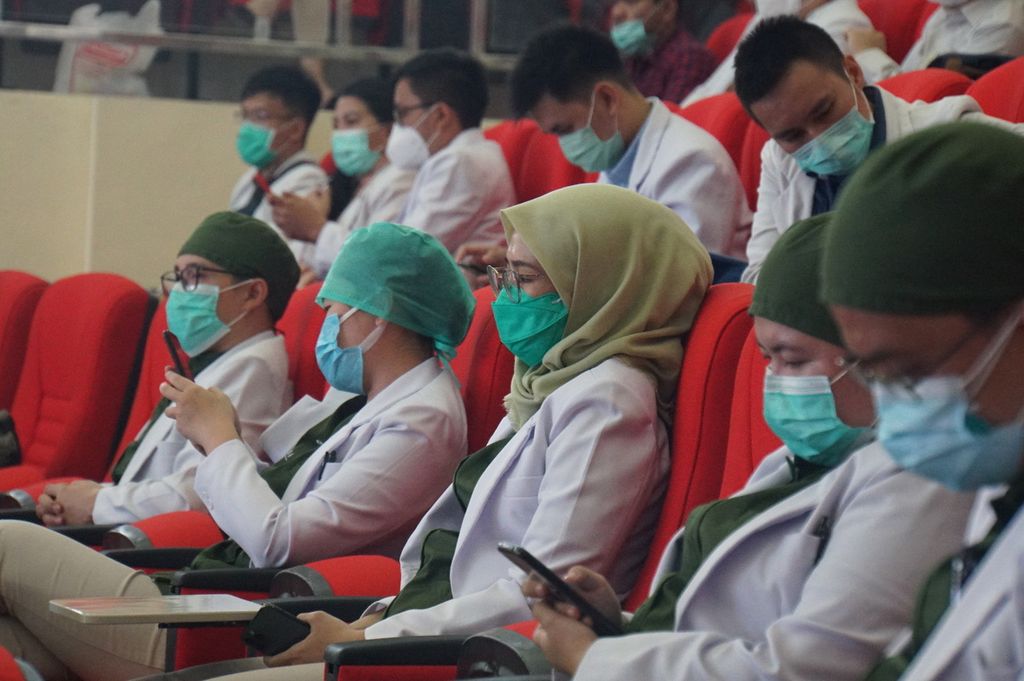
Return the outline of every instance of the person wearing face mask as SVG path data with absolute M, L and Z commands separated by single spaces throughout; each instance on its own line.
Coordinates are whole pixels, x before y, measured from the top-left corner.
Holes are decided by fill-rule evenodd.
M 765 19 L 780 16 L 794 16 L 820 27 L 829 35 L 843 53 L 850 53 L 846 37 L 849 32 L 855 30 L 869 30 L 873 28 L 871 21 L 854 0 L 756 0 L 754 4 L 757 12 L 744 29 L 741 39 L 747 36 Z M 737 48 L 733 50 L 704 82 L 692 90 L 681 103 L 685 106 L 704 98 L 730 91 L 734 88 Z
M 880 663 L 868 679 L 918 681 L 1019 678 L 1024 665 L 1024 623 L 1022 619 L 1024 527 L 1022 473 L 1024 455 L 1024 277 L 1019 265 L 1024 252 L 1020 190 L 1024 185 L 1024 140 L 1005 131 L 972 123 L 954 123 L 918 133 L 879 152 L 859 170 L 838 205 L 838 217 L 825 247 L 822 298 L 830 307 L 861 374 L 871 383 L 878 416 L 879 440 L 896 463 L 919 476 L 955 490 L 981 490 L 966 549 L 946 556 L 920 591 L 912 636 L 896 657 Z
M 424 517 L 402 552 L 402 590 L 393 598 L 383 599 L 352 625 L 318 612 L 301 616 L 312 624 L 311 636 L 268 662 L 275 666 L 311 663 L 230 677 L 236 679 L 322 679 L 324 646 L 335 641 L 449 633 L 472 633 L 531 617 L 519 583 L 525 577 L 494 549 L 499 540 L 519 543 L 558 570 L 579 563 L 609 574 L 617 592 L 624 593 L 635 578 L 657 517 L 668 464 L 668 427 L 683 349 L 679 339 L 689 328 L 712 277 L 709 256 L 672 211 L 625 189 L 589 184 L 568 187 L 501 212 L 509 242 L 508 267 L 490 272 L 498 294 L 492 308 L 500 338 L 517 358 L 505 417 L 487 447 L 465 458 L 449 487 Z
M 625 70 L 637 89 L 646 97 L 654 97 L 675 102 L 681 101 L 693 88 L 704 81 L 715 68 L 715 58 L 707 48 L 689 33 L 682 23 L 678 0 L 616 0 L 609 10 L 609 18 L 612 24 L 609 34 L 612 41 L 623 56 Z
M 418 172 L 399 221 L 433 235 L 452 253 L 463 243 L 495 244 L 503 240 L 498 211 L 515 202 L 514 190 L 506 161 L 499 145 L 485 138 L 479 127 L 488 103 L 488 89 L 483 66 L 468 54 L 450 49 L 437 49 L 423 52 L 402 65 L 396 73 L 393 99 L 395 123 L 387 143 L 386 154 L 391 163 L 399 168 Z
M 224 211 L 207 217 L 182 246 L 173 269 L 161 278 L 167 299 L 167 325 L 180 341 L 198 384 L 223 391 L 237 404 L 241 437 L 256 449 L 261 434 L 292 403 L 292 389 L 288 379 L 288 362 L 283 339 L 274 333 L 274 325 L 283 313 L 298 280 L 298 267 L 289 249 L 269 227 L 255 219 Z M 187 440 L 166 412 L 169 403 L 162 399 L 134 441 L 118 454 L 110 484 L 84 480 L 47 484 L 37 502 L 37 513 L 46 526 L 98 523 L 128 523 L 165 512 L 204 508 L 190 485 L 202 456 Z
M 305 198 L 287 192 L 274 204 L 273 215 L 275 222 L 288 237 L 316 244 L 311 265 L 318 279 L 323 279 L 347 237 L 355 230 L 377 222 L 394 221 L 402 211 L 416 175 L 414 170 L 403 169 L 389 163 L 384 151 L 392 126 L 392 85 L 382 78 L 369 78 L 353 82 L 343 90 L 334 102 L 334 130 L 331 137 L 332 157 L 339 172 L 356 180 L 356 191 L 336 221 L 326 219 L 328 193 L 324 191 Z
M 872 151 L 919 130 L 945 122 L 970 119 L 1024 133 L 1024 125 L 1014 125 L 982 114 L 978 103 L 969 96 L 946 97 L 934 103 L 907 102 L 876 86 L 867 86 L 857 60 L 843 54 L 824 30 L 794 17 L 784 16 L 763 21 L 740 45 L 736 59 L 736 93 L 748 113 L 771 137 L 761 152 L 762 167 L 751 237 L 747 245 L 748 266 L 742 279 L 755 282 L 763 260 L 781 234 L 795 221 L 832 210 L 848 178 Z
M 314 246 L 308 242 L 288 237 L 273 221 L 273 201 L 286 194 L 305 196 L 324 190 L 328 183 L 327 177 L 314 158 L 305 151 L 306 138 L 320 104 L 320 93 L 316 84 L 299 68 L 287 66 L 275 66 L 258 71 L 246 82 L 241 95 L 240 125 L 236 136 L 236 149 L 241 159 L 249 168 L 239 179 L 232 190 L 229 201 L 230 210 L 255 217 L 268 224 L 286 238 L 300 265 L 307 266 L 313 261 Z
M 995 54 L 1014 57 L 1024 54 L 1024 5 L 1018 0 L 934 0 L 939 6 L 923 26 L 921 34 L 900 64 L 886 54 L 886 43 L 884 34 L 870 29 L 851 29 L 847 36 L 851 53 L 855 56 L 869 82 L 875 82 L 899 73 L 927 68 L 937 58 L 945 54 L 955 53 L 964 55 Z
M 682 117 L 674 115 L 657 97 L 646 98 L 631 84 L 611 40 L 594 30 L 568 25 L 550 28 L 534 36 L 521 54 L 512 76 L 512 103 L 517 115 L 533 117 L 544 132 L 558 134 L 560 146 L 567 159 L 585 170 L 602 172 L 598 181 L 627 188 L 668 207 L 678 214 L 711 252 L 743 256 L 742 235 L 748 233 L 751 215 L 739 176 L 727 152 L 713 136 Z
M 857 681 L 909 623 L 914 593 L 938 557 L 958 546 L 971 509 L 972 495 L 957 493 L 899 469 L 878 445 L 871 443 L 874 416 L 869 390 L 840 364 L 844 352 L 836 325 L 816 296 L 828 215 L 799 222 L 779 242 L 768 257 L 750 309 L 758 342 L 769 363 L 764 382 L 764 419 L 785 444 L 761 461 L 744 488 L 731 497 L 697 507 L 663 554 L 650 597 L 632 615 L 624 616 L 603 577 L 582 567 L 571 568 L 565 578 L 614 621 L 623 621 L 626 636 L 598 638 L 571 607 L 552 608 L 543 599 L 549 595 L 535 578 L 524 583 L 524 594 L 537 600 L 533 610 L 541 624 L 534 636 L 553 665 L 578 681 L 697 678 L 719 681 L 811 680 Z
M 418 520 L 444 488 L 466 450 L 466 424 L 463 403 L 454 377 L 445 365 L 468 330 L 475 302 L 453 259 L 433 238 L 406 227 L 381 222 L 358 231 L 347 241 L 325 281 L 319 301 L 328 311 L 316 349 L 318 362 L 332 389 L 320 401 L 307 395 L 270 426 L 260 439 L 260 447 L 272 464 L 262 466 L 237 431 L 235 407 L 222 391 L 202 387 L 170 371 L 161 387 L 179 431 L 205 453 L 194 480 L 195 491 L 229 539 L 204 550 L 192 564 L 198 568 L 286 566 L 353 552 L 396 555 Z M 157 673 L 164 663 L 165 633 L 155 625 L 85 626 L 48 613 L 50 598 L 94 596 L 159 596 L 160 590 L 147 576 L 36 524 L 0 521 L 0 643 L 31 663 L 47 678 L 128 679 Z

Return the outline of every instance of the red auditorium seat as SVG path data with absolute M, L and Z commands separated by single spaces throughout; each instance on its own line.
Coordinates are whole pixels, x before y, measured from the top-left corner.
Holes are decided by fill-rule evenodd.
M 739 171 L 741 181 L 746 191 L 749 204 L 751 208 L 756 210 L 758 197 L 757 193 L 760 180 L 761 168 L 761 151 L 769 139 L 769 134 L 757 124 L 751 120 L 745 132 Z
M 987 73 L 980 78 L 968 89 L 967 93 L 978 101 L 985 113 L 1012 122 L 1024 122 L 1024 57 L 1020 57 Z
M 22 447 L 22 464 L 0 470 L 0 489 L 9 489 L 51 477 L 73 475 L 97 479 L 104 474 L 118 433 L 117 427 L 152 300 L 142 288 L 125 278 L 110 274 L 82 274 L 63 279 L 52 284 L 41 297 L 30 332 L 24 368 L 11 411 Z
M 972 84 L 971 79 L 964 75 L 950 70 L 934 68 L 920 70 L 901 73 L 878 82 L 878 86 L 903 99 L 910 102 L 921 100 L 927 102 L 933 102 L 945 97 L 965 94 Z
M 929 15 L 937 6 L 922 0 L 859 0 L 858 5 L 871 21 L 876 30 L 884 34 L 886 38 L 886 51 L 896 61 L 901 62 L 919 36 L 924 20 L 921 16 L 927 11 Z
M 22 368 L 26 351 L 30 326 L 37 304 L 47 286 L 47 282 L 30 274 L 18 271 L 0 271 L 0 409 L 9 409 L 13 401 L 15 391 Z
M 294 292 L 284 313 L 277 323 L 277 329 L 284 337 L 289 363 L 289 377 L 293 385 L 294 397 L 296 401 L 306 395 L 321 397 L 328 387 L 315 358 L 315 346 L 326 312 L 314 302 L 321 286 L 320 282 L 305 287 Z
M 714 136 L 727 151 L 738 169 L 741 165 L 743 146 L 746 130 L 751 120 L 734 93 L 727 92 L 702 99 L 678 110 L 678 114 L 702 128 Z
M 723 62 L 736 46 L 753 17 L 753 13 L 740 13 L 728 19 L 715 28 L 706 41 L 706 45 L 715 57 L 718 63 Z
M 763 416 L 763 385 L 767 362 L 758 346 L 755 334 L 751 329 L 742 351 L 736 373 L 734 396 L 729 423 L 729 438 L 721 489 L 719 497 L 729 496 L 743 487 L 750 475 L 765 456 L 782 444 L 765 422 Z
M 598 175 L 594 173 L 587 173 L 567 160 L 562 153 L 556 136 L 542 132 L 534 121 L 527 119 L 504 121 L 486 130 L 485 136 L 501 145 L 510 172 L 518 202 L 524 202 L 566 186 L 593 181 Z

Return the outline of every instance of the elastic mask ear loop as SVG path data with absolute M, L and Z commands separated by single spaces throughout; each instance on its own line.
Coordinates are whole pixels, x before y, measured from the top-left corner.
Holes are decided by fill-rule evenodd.
M 419 126 L 434 109 L 439 105 L 435 102 L 424 112 L 412 127 L 418 131 Z M 431 136 L 429 140 L 424 140 L 429 153 L 430 146 L 435 140 L 440 133 L 439 129 Z
M 979 388 L 985 384 L 1008 346 L 1011 339 L 1021 322 L 1021 311 L 1019 307 L 1005 322 L 984 352 L 978 358 L 962 379 L 965 392 L 972 393 L 969 389 L 976 386 Z
M 865 117 L 860 113 L 859 104 L 859 100 L 857 96 L 857 88 L 853 79 L 848 72 L 846 73 L 849 83 L 850 83 L 854 102 L 853 107 L 862 118 L 864 118 L 873 124 L 875 123 L 874 117 L 874 113 L 870 106 L 868 106 L 869 116 Z
M 218 290 L 218 297 L 222 292 L 231 290 L 252 282 L 256 278 L 251 278 Z M 232 327 L 239 321 L 248 314 L 249 310 L 244 310 L 231 321 L 224 324 L 229 327 Z

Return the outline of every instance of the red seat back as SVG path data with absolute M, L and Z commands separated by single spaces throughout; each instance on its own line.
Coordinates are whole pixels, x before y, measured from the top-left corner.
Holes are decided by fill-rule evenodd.
M 897 62 L 902 61 L 920 34 L 921 17 L 928 3 L 924 0 L 859 0 L 858 4 L 860 8 L 868 17 L 876 29 L 886 36 L 886 52 Z
M 729 437 L 720 496 L 729 496 L 743 487 L 750 475 L 765 456 L 782 444 L 765 422 L 763 416 L 763 383 L 767 362 L 758 346 L 755 334 L 752 329 L 743 348 L 736 373 L 734 396 L 729 423 Z
M 706 45 L 709 50 L 715 57 L 719 64 L 724 61 L 736 46 L 740 40 L 746 27 L 753 18 L 753 13 L 739 13 L 718 25 L 707 38 Z
M 761 154 L 764 146 L 770 138 L 767 132 L 757 124 L 751 120 L 745 132 L 739 169 L 740 178 L 747 195 L 748 201 L 752 209 L 756 209 L 757 205 L 762 161 Z
M 486 130 L 484 135 L 501 145 L 515 189 L 517 201 L 524 202 L 566 186 L 593 181 L 597 174 L 587 173 L 567 160 L 561 150 L 557 136 L 542 132 L 534 121 L 527 119 L 514 121 L 505 121 Z
M 7 489 L 47 477 L 70 475 L 99 479 L 106 469 L 118 433 L 117 428 L 139 345 L 148 318 L 150 296 L 138 285 L 115 274 L 82 274 L 56 281 L 43 294 L 33 320 L 23 372 L 12 409 L 22 448 L 22 465 L 0 471 L 0 489 Z
M 18 271 L 0 271 L 0 409 L 9 409 L 13 401 L 15 391 L 24 362 L 31 322 L 38 302 L 47 286 L 47 282 L 30 274 Z
M 734 93 L 727 92 L 700 100 L 683 108 L 679 112 L 683 117 L 707 131 L 719 141 L 729 154 L 738 170 L 741 165 L 743 147 L 746 131 L 751 120 Z
M 944 97 L 961 95 L 967 92 L 973 81 L 965 75 L 945 69 L 931 68 L 898 74 L 878 82 L 879 87 L 909 102 L 920 100 L 927 102 L 934 102 Z
M 503 399 L 509 392 L 514 368 L 514 358 L 500 340 L 491 310 L 494 294 L 488 286 L 475 291 L 476 307 L 467 336 L 457 349 L 457 354 L 450 364 L 460 384 L 465 405 L 468 428 L 468 447 L 470 454 L 483 447 L 505 414 Z
M 284 336 L 289 363 L 289 378 L 293 385 L 295 401 L 308 394 L 320 399 L 327 387 L 326 381 L 316 361 L 315 347 L 326 312 L 314 302 L 322 284 L 315 283 L 294 292 L 284 313 L 277 323 L 277 328 Z
M 987 114 L 1012 122 L 1024 122 L 1024 57 L 1020 57 L 987 73 L 980 78 L 968 89 L 967 94 L 975 98 Z
M 646 561 L 625 605 L 628 610 L 634 610 L 648 595 L 653 577 L 664 548 L 695 506 L 717 498 L 721 485 L 728 435 L 728 424 L 737 364 L 752 323 L 747 312 L 754 287 L 746 284 L 731 283 L 711 286 L 687 338 L 678 391 L 672 445 L 672 465 L 662 510 Z
M 6 648 L 0 647 L 0 681 L 25 681 L 25 676 L 19 664 L 12 654 Z

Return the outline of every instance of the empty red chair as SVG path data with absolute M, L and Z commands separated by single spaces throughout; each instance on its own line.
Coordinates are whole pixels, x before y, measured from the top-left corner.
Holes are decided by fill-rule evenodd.
M 720 497 L 729 496 L 743 487 L 750 475 L 764 457 L 782 444 L 765 422 L 763 416 L 763 385 L 767 362 L 758 346 L 755 334 L 752 329 L 743 348 L 736 373 L 734 395 L 729 424 L 729 438 Z
M 978 101 L 985 113 L 1012 122 L 1024 122 L 1024 57 L 1020 57 L 987 73 L 980 78 L 967 90 L 967 94 Z
M 141 287 L 125 278 L 110 274 L 83 274 L 56 281 L 42 295 L 31 327 L 24 369 L 11 411 L 22 447 L 22 464 L 0 470 L 0 489 L 10 489 L 51 477 L 71 475 L 97 479 L 104 474 L 117 436 L 118 423 L 129 387 L 130 377 L 150 309 L 150 297 Z
M 740 40 L 747 26 L 753 18 L 753 13 L 740 13 L 721 23 L 707 38 L 706 45 L 715 57 L 718 63 L 723 62 L 736 46 Z
M 971 86 L 973 81 L 963 74 L 945 69 L 933 68 L 907 72 L 895 75 L 878 82 L 879 87 L 909 102 L 920 100 L 927 102 L 933 102 L 948 96 L 953 96 L 965 94 Z
M 699 126 L 714 136 L 727 151 L 738 169 L 741 164 L 743 145 L 747 128 L 752 121 L 733 92 L 727 92 L 702 99 L 679 110 L 679 114 L 691 122 Z
M 15 391 L 24 361 L 32 318 L 39 300 L 47 286 L 47 282 L 28 273 L 17 271 L 0 271 L 0 409 L 9 409 L 13 401 Z
M 860 8 L 868 17 L 876 29 L 885 35 L 887 52 L 896 62 L 901 62 L 919 36 L 922 23 L 922 14 L 930 3 L 925 0 L 859 0 L 858 4 Z
M 284 313 L 277 323 L 277 330 L 283 334 L 289 362 L 289 378 L 293 385 L 294 397 L 296 401 L 306 395 L 311 395 L 318 398 L 323 395 L 327 387 L 326 381 L 317 363 L 315 355 L 315 346 L 326 312 L 314 302 L 322 284 L 317 283 L 305 287 L 294 292 Z

